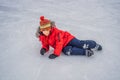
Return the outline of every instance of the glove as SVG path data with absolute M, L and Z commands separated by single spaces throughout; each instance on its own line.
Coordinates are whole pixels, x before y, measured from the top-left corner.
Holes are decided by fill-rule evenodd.
M 49 59 L 55 59 L 55 58 L 59 56 L 56 56 L 58 55 L 53 54 L 49 55 Z
M 43 55 L 46 53 L 46 49 L 42 48 L 41 47 L 40 54 Z

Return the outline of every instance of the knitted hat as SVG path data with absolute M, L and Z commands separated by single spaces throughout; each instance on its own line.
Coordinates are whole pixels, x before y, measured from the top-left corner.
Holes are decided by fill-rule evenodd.
M 44 18 L 44 16 L 41 16 L 40 19 L 40 28 L 43 29 L 41 28 L 46 28 L 51 26 L 51 21 L 47 19 Z

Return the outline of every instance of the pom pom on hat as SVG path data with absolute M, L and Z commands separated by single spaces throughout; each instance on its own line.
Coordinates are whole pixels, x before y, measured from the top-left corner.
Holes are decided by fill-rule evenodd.
M 51 27 L 51 21 L 47 19 L 46 20 L 44 16 L 41 16 L 40 19 L 40 28 L 44 28 Z
M 44 16 L 41 16 L 40 19 L 42 21 L 44 21 Z

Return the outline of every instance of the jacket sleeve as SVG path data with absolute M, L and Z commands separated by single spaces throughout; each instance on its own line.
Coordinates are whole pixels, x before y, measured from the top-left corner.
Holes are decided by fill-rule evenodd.
M 55 55 L 60 56 L 61 50 L 62 52 L 63 44 L 63 36 L 62 32 L 59 32 L 56 36 L 56 43 L 55 47 L 54 52 Z
M 42 44 L 42 48 L 46 49 L 47 52 L 49 49 L 49 45 L 46 38 L 45 37 L 41 35 L 40 37 L 39 35 L 39 42 L 40 40 Z

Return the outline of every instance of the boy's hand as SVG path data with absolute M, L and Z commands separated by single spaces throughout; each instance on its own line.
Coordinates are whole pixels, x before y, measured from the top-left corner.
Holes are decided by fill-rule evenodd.
M 55 59 L 55 58 L 59 56 L 56 56 L 58 55 L 53 54 L 49 55 L 49 59 Z
M 41 47 L 40 54 L 43 55 L 46 53 L 46 49 L 42 48 Z

